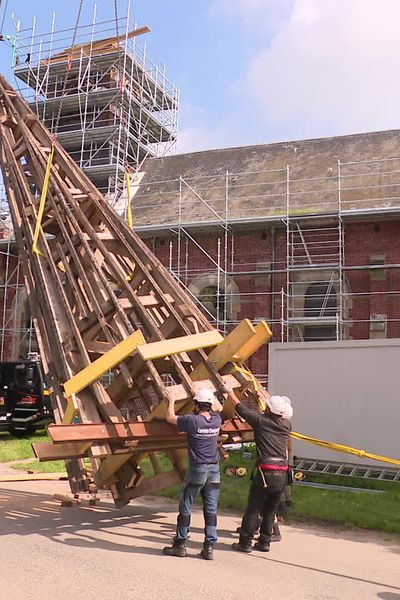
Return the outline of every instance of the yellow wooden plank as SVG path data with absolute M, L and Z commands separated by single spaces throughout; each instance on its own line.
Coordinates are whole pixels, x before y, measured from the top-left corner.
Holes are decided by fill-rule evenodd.
M 127 451 L 127 453 L 117 455 L 113 455 L 109 456 L 102 461 L 100 466 L 95 474 L 95 478 L 98 483 L 103 485 L 108 484 L 115 480 L 114 475 L 124 464 L 130 460 L 132 456 L 131 452 Z
M 64 389 L 67 397 L 69 398 L 97 380 L 105 373 L 122 362 L 137 349 L 139 344 L 144 344 L 145 341 L 141 331 L 136 331 L 128 337 L 95 361 L 86 367 L 66 382 L 64 384 Z
M 235 354 L 239 349 L 256 335 L 256 329 L 248 319 L 244 319 L 217 347 L 212 350 L 208 356 L 208 360 L 218 371 L 228 362 L 230 362 Z M 205 379 L 209 376 L 209 372 L 204 364 L 201 364 L 195 369 L 191 375 L 192 380 L 200 380 Z
M 268 325 L 265 321 L 261 321 L 256 325 L 255 330 L 256 332 L 254 336 L 245 343 L 236 353 L 234 358 L 235 362 L 243 363 L 244 362 L 272 337 L 272 332 Z
M 78 406 L 75 394 L 71 394 L 73 395 L 67 399 L 67 407 L 64 414 L 62 421 L 63 424 L 71 424 L 78 413 Z
M 156 342 L 153 342 L 137 346 L 137 353 L 146 361 L 184 352 L 189 352 L 198 349 L 217 345 L 223 341 L 223 336 L 216 330 L 211 330 L 206 332 L 173 338 Z

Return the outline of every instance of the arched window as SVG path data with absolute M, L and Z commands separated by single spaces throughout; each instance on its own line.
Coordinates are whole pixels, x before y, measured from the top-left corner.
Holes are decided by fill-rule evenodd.
M 306 291 L 304 305 L 304 316 L 309 319 L 315 319 L 314 323 L 307 324 L 304 328 L 303 337 L 304 341 L 317 341 L 332 340 L 336 339 L 336 323 L 332 322 L 335 318 L 338 311 L 338 298 L 336 289 L 331 282 L 317 282 L 310 285 Z M 325 322 L 330 317 L 331 322 Z
M 337 297 L 337 293 L 335 288 L 331 283 L 325 282 L 318 282 L 310 285 L 306 290 L 304 308 L 304 316 L 317 318 L 322 317 L 335 316 L 338 308 Z
M 224 290 L 220 289 L 220 293 L 218 295 L 218 286 L 214 285 L 208 285 L 201 290 L 197 297 L 204 306 L 218 321 L 222 321 L 226 319 L 226 295 Z
M 220 282 L 216 273 L 205 273 L 195 278 L 189 285 L 189 290 L 197 299 L 204 308 L 208 318 L 212 319 L 212 317 L 216 319 L 220 322 L 228 321 L 234 321 L 241 310 L 240 297 L 239 289 L 231 276 Z

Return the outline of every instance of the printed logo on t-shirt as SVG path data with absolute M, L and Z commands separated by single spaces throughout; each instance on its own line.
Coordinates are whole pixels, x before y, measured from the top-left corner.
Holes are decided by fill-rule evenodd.
M 202 428 L 198 427 L 197 430 L 197 434 L 202 435 L 210 436 L 214 436 L 219 434 L 220 428 Z

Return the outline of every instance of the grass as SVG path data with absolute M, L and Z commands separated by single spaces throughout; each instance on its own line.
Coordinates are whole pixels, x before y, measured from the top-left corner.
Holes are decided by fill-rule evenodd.
M 35 473 L 65 473 L 66 471 L 65 462 L 62 460 L 57 461 L 41 462 L 35 459 L 29 462 L 21 463 L 16 463 L 10 466 L 14 469 L 28 472 L 27 471 Z
M 320 476 L 307 474 L 307 481 L 311 481 L 363 488 L 378 489 L 385 491 L 385 494 L 358 493 L 293 486 L 292 491 L 294 505 L 287 518 L 287 522 L 306 522 L 346 528 L 362 528 L 390 533 L 400 534 L 400 483 L 340 477 L 332 475 Z M 228 460 L 221 464 L 221 492 L 219 505 L 221 509 L 243 512 L 246 506 L 251 474 L 255 457 L 254 446 L 245 449 L 252 452 L 252 460 L 244 460 L 241 452 L 231 452 Z M 0 462 L 32 458 L 31 462 L 12 465 L 19 470 L 31 470 L 35 472 L 65 472 L 64 461 L 56 461 L 41 463 L 33 458 L 31 443 L 35 441 L 46 441 L 47 437 L 46 432 L 38 432 L 27 438 L 16 438 L 6 434 L 0 434 Z M 231 478 L 224 474 L 224 468 L 228 465 L 247 467 L 247 475 L 242 478 Z M 158 495 L 178 500 L 180 486 L 173 486 L 162 491 Z M 146 459 L 140 463 L 145 477 L 149 477 L 153 474 L 150 461 Z M 160 454 L 159 458 L 162 469 L 166 471 L 171 470 L 171 463 L 167 457 Z
M 16 437 L 11 435 L 8 433 L 0 433 L 0 463 L 9 462 L 15 460 L 22 460 L 30 458 L 34 458 L 34 454 L 31 445 L 34 442 L 46 441 L 48 439 L 46 431 L 39 431 L 25 438 Z
M 286 519 L 288 523 L 301 522 L 314 523 L 345 528 L 362 528 L 390 533 L 400 534 L 400 513 L 398 509 L 400 502 L 400 483 L 396 483 L 380 481 L 370 481 L 358 478 L 347 478 L 335 476 L 307 476 L 307 481 L 312 481 L 335 484 L 345 486 L 384 490 L 384 494 L 359 493 L 308 488 L 295 485 L 292 487 L 293 507 Z M 222 464 L 221 489 L 219 508 L 227 510 L 244 511 L 246 506 L 252 468 L 254 463 L 254 449 L 252 449 L 253 461 L 243 461 L 242 452 L 232 452 L 227 462 Z M 224 474 L 223 470 L 227 464 L 246 467 L 248 472 L 244 478 L 230 478 Z M 175 486 L 162 491 L 161 495 L 176 499 L 179 495 L 179 487 Z

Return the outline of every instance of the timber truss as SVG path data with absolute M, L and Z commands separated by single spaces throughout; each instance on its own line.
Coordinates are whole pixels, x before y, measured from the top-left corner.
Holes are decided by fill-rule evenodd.
M 231 384 L 247 403 L 257 399 L 257 382 L 243 364 L 272 334 L 264 321 L 254 326 L 246 319 L 224 339 L 148 248 L 117 214 L 4 78 L 0 77 L 0 160 L 28 295 L 46 378 L 51 394 L 56 424 L 49 429 L 53 444 L 35 444 L 35 451 L 40 460 L 65 459 L 73 491 L 86 491 L 92 478 L 97 486 L 110 488 L 117 506 L 126 503 L 132 498 L 180 481 L 184 476 L 183 450 L 186 445 L 185 437 L 165 422 L 166 399 L 175 398 L 178 413 L 191 412 L 193 396 L 201 385 L 217 390 L 223 382 Z M 251 434 L 247 425 L 232 417 L 232 406 L 223 410 L 228 419 L 223 426 L 224 439 L 235 441 Z M 160 451 L 168 456 L 172 464 L 170 472 L 162 472 L 158 457 Z M 139 464 L 147 456 L 154 473 L 145 478 Z M 88 478 L 87 458 L 92 462 Z

